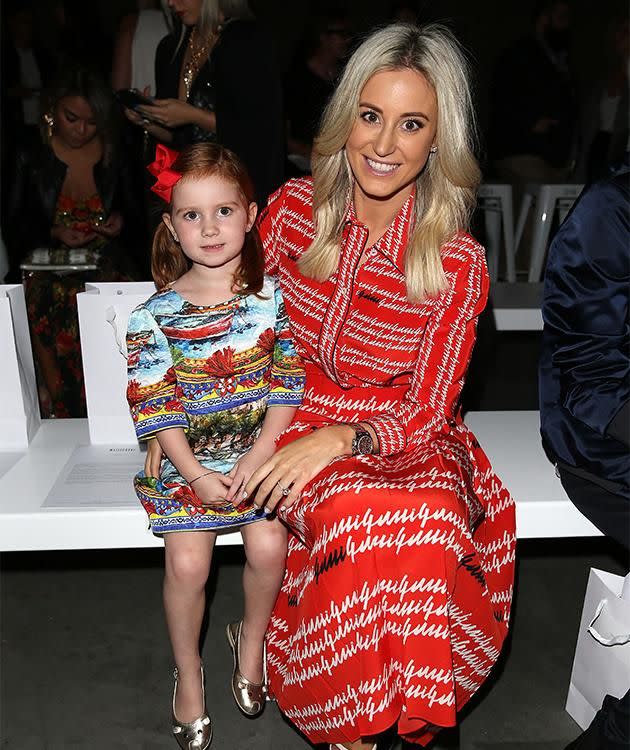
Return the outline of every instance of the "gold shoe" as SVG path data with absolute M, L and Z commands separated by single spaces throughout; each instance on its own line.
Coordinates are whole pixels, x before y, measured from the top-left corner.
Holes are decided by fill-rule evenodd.
M 174 684 L 172 704 L 172 727 L 173 733 L 178 744 L 182 750 L 207 750 L 211 744 L 212 736 L 212 729 L 211 720 L 205 708 L 205 677 L 203 667 L 201 665 L 201 674 L 202 696 L 204 708 L 203 714 L 198 718 L 191 722 L 180 722 L 177 718 L 175 712 L 175 705 L 178 682 L 178 668 L 174 669 Z
M 234 666 L 231 684 L 233 696 L 240 710 L 248 716 L 252 717 L 261 713 L 264 707 L 267 692 L 265 679 L 260 683 L 254 683 L 244 677 L 240 671 L 240 640 L 242 625 L 242 621 L 228 624 L 226 630 L 227 638 L 233 653 Z M 266 650 L 263 644 L 263 674 L 265 669 L 266 655 Z

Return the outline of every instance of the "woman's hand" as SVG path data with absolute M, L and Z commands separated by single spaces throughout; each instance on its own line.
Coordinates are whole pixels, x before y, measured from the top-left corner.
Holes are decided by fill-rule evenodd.
M 147 448 L 144 467 L 145 476 L 158 478 L 160 477 L 161 463 L 164 454 L 157 439 L 153 438 L 147 441 Z
M 275 451 L 275 445 L 272 441 L 268 442 L 264 442 L 257 440 L 249 452 L 240 459 L 234 466 L 228 475 L 234 480 L 226 497 L 227 500 L 233 501 L 249 481 L 253 473 L 263 464 L 272 457 Z
M 122 230 L 123 222 L 122 215 L 116 211 L 111 213 L 105 222 L 99 225 L 95 225 L 95 231 L 99 234 L 110 239 L 118 236 Z
M 134 110 L 129 108 L 124 108 L 124 113 L 127 119 L 133 124 L 140 127 L 144 128 L 147 123 L 147 119 Z
M 68 227 L 56 226 L 51 231 L 51 237 L 57 240 L 63 245 L 69 248 L 78 248 L 83 247 L 97 237 L 96 232 L 85 232 Z
M 142 116 L 160 125 L 171 129 L 193 123 L 197 123 L 198 119 L 198 108 L 190 104 L 179 99 L 168 98 L 166 99 L 155 99 L 153 105 L 145 105 L 137 107 L 137 111 Z
M 347 425 L 332 425 L 317 430 L 306 436 L 297 439 L 279 450 L 257 470 L 253 474 L 244 489 L 248 496 L 253 495 L 253 501 L 256 506 L 265 508 L 271 512 L 280 507 L 289 507 L 299 498 L 304 487 L 313 479 L 336 457 L 342 455 L 350 455 L 354 429 Z
M 212 472 L 196 480 L 191 486 L 197 496 L 201 501 L 203 505 L 211 507 L 216 505 L 220 505 L 225 501 L 227 492 L 233 483 L 233 478 L 217 472 Z

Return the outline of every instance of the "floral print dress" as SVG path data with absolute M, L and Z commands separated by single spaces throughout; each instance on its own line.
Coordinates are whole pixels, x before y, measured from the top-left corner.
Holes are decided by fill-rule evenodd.
M 281 292 L 275 279 L 266 276 L 260 295 L 237 295 L 221 305 L 194 306 L 171 288 L 160 291 L 132 312 L 128 326 L 128 381 L 127 396 L 139 440 L 152 438 L 161 430 L 177 427 L 183 428 L 195 456 L 205 468 L 227 474 L 237 461 L 250 450 L 260 432 L 267 408 L 271 406 L 298 406 L 301 402 L 304 384 L 304 371 L 291 337 Z M 225 502 L 222 506 L 203 506 L 192 488 L 166 457 L 162 463 L 160 477 L 148 477 L 141 471 L 134 480 L 136 492 L 148 515 L 151 528 L 156 533 L 197 530 L 226 530 L 259 520 L 263 513 L 254 508 L 251 499 L 238 503 Z

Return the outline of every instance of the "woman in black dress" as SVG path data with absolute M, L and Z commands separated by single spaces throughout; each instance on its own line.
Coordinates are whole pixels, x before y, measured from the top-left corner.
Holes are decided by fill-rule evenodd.
M 258 29 L 246 0 L 169 0 L 169 6 L 181 25 L 179 30 L 163 39 L 156 52 L 156 99 L 152 105 L 138 108 L 137 112 L 126 111 L 128 118 L 157 140 L 177 149 L 194 142 L 216 140 L 236 153 L 244 162 L 254 182 L 259 203 L 265 204 L 267 196 L 283 181 L 284 143 L 281 85 L 268 42 Z

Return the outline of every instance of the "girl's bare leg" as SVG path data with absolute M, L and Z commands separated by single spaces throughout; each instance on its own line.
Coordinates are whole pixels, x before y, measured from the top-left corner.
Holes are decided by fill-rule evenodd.
M 245 548 L 246 560 L 243 576 L 244 602 L 244 612 L 240 648 L 240 666 L 242 675 L 251 682 L 260 683 L 263 679 L 263 643 L 272 610 L 279 592 L 284 574 L 287 548 L 287 531 L 283 524 L 275 519 L 260 521 L 243 527 L 242 534 Z
M 200 673 L 201 659 L 199 649 L 200 632 L 205 609 L 205 588 L 209 573 L 216 536 L 215 532 L 196 531 L 165 534 L 165 571 L 163 594 L 167 625 L 175 663 L 179 672 L 175 711 L 178 721 L 191 722 L 198 718 L 204 711 L 201 688 Z

